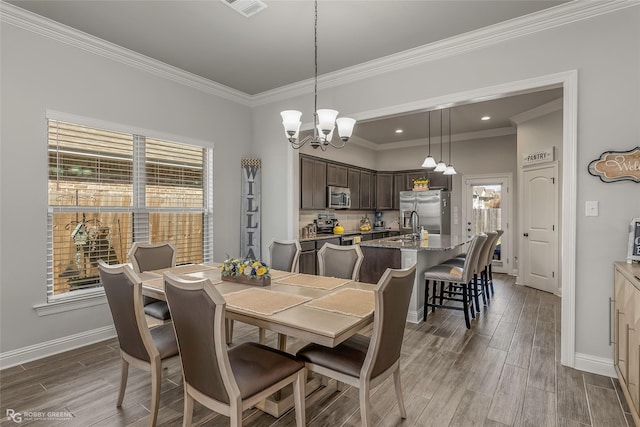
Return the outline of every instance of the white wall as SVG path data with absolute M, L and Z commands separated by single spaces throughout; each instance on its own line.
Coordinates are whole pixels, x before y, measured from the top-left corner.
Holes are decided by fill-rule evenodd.
M 209 145 L 215 144 L 214 177 L 215 258 L 220 261 L 226 252 L 233 253 L 239 251 L 239 228 L 240 158 L 250 154 L 251 133 L 249 108 L 156 76 L 3 22 L 1 29 L 1 84 L 2 120 L 0 154 L 1 223 L 0 312 L 0 349 L 3 353 L 102 328 L 107 328 L 113 323 L 106 304 L 42 317 L 37 316 L 34 306 L 46 302 L 47 148 L 45 111 L 49 109 L 199 140 Z
M 446 96 L 573 70 L 578 70 L 577 214 L 575 220 L 577 231 L 575 276 L 576 280 L 576 353 L 605 363 L 613 357 L 608 341 L 608 298 L 612 292 L 612 262 L 626 258 L 627 224 L 640 210 L 639 184 L 628 182 L 605 184 L 587 173 L 587 164 L 602 152 L 611 149 L 628 149 L 636 146 L 640 137 L 640 5 L 624 10 L 523 36 L 472 51 L 444 57 L 380 75 L 374 75 L 333 88 L 320 91 L 319 99 L 330 99 L 334 103 L 325 107 L 338 109 L 344 115 L 360 119 L 374 117 L 373 112 L 392 106 L 410 105 L 422 100 L 433 100 L 433 104 L 446 100 Z M 287 100 L 258 106 L 254 110 L 254 125 L 272 137 L 275 145 L 260 147 L 261 152 L 287 152 L 278 115 L 280 110 L 313 105 L 312 93 Z M 298 178 L 296 173 L 282 168 L 274 171 L 291 192 L 279 194 L 274 207 L 290 206 L 289 217 L 297 216 L 297 205 L 292 202 Z M 601 208 L 599 218 L 583 218 L 584 200 L 599 200 Z M 274 233 L 287 232 L 287 227 L 278 225 Z

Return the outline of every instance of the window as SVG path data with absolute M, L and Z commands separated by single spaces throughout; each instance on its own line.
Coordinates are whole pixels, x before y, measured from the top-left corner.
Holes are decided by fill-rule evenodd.
M 110 264 L 128 262 L 127 255 L 133 241 L 156 243 L 168 240 L 177 248 L 177 264 L 208 262 L 213 260 L 211 237 L 212 223 L 212 149 L 147 137 L 134 133 L 124 133 L 48 118 L 49 177 L 48 182 L 48 273 L 47 294 L 49 299 L 64 295 L 79 295 L 101 287 L 97 267 L 97 260 L 101 259 Z

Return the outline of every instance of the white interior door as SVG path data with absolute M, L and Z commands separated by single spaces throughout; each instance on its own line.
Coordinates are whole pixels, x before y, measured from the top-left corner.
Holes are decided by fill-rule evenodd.
M 519 267 L 523 270 L 523 284 L 548 292 L 559 294 L 558 283 L 558 196 L 557 165 L 528 169 L 523 172 L 523 222 L 522 226 L 523 252 L 522 260 Z
M 512 187 L 512 174 L 502 175 L 464 175 L 463 180 L 463 215 L 464 233 L 469 237 L 481 232 L 493 231 L 500 229 L 504 230 L 493 256 L 492 271 L 511 274 L 512 270 L 510 243 L 512 239 L 510 228 L 512 211 L 511 206 L 510 188 Z

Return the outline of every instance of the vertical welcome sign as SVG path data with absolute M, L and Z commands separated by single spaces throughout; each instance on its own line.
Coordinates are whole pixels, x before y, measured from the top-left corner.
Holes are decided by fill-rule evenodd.
M 242 184 L 241 229 L 241 237 L 240 254 L 241 258 L 261 259 L 261 212 L 260 208 L 261 204 L 261 159 L 241 159 Z

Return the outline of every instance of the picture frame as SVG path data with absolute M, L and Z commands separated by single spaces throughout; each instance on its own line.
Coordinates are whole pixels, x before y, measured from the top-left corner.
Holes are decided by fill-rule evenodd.
M 627 263 L 640 262 L 640 218 L 632 218 L 629 228 L 629 235 L 628 250 Z

